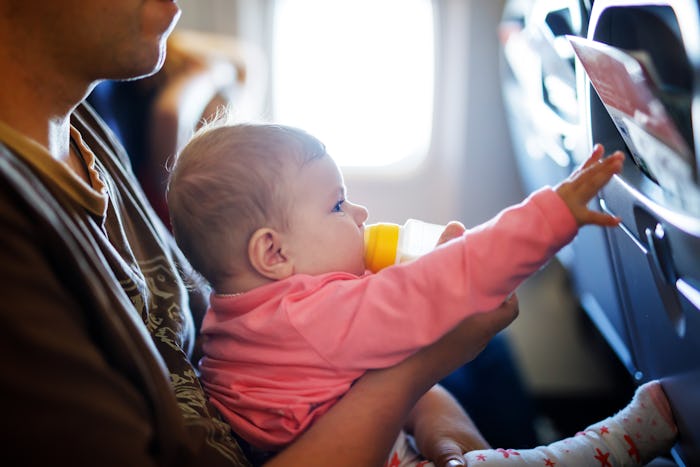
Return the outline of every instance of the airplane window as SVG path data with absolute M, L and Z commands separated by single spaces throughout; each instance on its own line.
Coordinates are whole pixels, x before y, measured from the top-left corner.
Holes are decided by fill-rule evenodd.
M 432 127 L 434 58 L 433 13 L 431 0 L 276 0 L 274 14 L 272 66 L 272 110 L 275 120 L 303 128 L 316 136 L 326 144 L 329 153 L 340 166 L 375 167 L 418 161 L 427 154 Z

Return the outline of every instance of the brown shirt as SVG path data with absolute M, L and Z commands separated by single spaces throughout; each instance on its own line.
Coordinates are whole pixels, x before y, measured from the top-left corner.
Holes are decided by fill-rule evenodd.
M 157 219 L 134 180 L 122 148 L 88 108 L 82 106 L 74 113 L 72 139 L 86 164 L 90 185 L 79 178 L 38 145 L 0 122 L 0 356 L 0 400 L 3 406 L 0 442 L 6 465 L 83 465 L 108 466 L 175 465 L 228 466 L 249 465 L 227 428 L 208 403 L 190 359 L 194 346 L 194 337 L 206 304 L 205 291 L 189 278 L 189 267 L 163 225 Z

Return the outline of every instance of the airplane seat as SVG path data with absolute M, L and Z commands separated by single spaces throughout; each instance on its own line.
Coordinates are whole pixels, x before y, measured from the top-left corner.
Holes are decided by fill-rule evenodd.
M 571 277 L 572 288 L 583 309 L 636 384 L 660 378 L 671 403 L 680 431 L 679 441 L 671 453 L 674 465 L 700 465 L 700 405 L 697 393 L 700 386 L 700 173 L 697 102 L 700 91 L 700 3 L 696 0 L 558 0 L 508 0 L 500 30 L 504 67 L 502 86 L 509 115 L 517 162 L 526 185 L 551 183 L 580 163 L 595 143 L 602 143 L 608 151 L 623 150 L 627 155 L 623 170 L 593 200 L 590 208 L 618 215 L 623 222 L 615 229 L 584 229 L 559 257 Z

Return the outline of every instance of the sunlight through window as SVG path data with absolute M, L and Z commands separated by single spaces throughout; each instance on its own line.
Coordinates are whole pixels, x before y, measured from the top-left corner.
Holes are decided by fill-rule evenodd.
M 273 60 L 273 112 L 275 121 L 300 127 L 315 135 L 325 143 L 331 156 L 342 166 L 369 167 L 386 166 L 402 162 L 415 162 L 427 154 L 432 125 L 434 56 L 433 14 L 431 0 L 277 0 L 274 17 Z

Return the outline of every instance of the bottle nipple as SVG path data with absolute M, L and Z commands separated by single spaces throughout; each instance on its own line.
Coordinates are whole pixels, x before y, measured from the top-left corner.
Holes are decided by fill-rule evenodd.
M 372 272 L 376 272 L 386 267 L 396 263 L 400 226 L 396 224 L 386 223 L 378 223 L 365 226 L 364 234 L 365 250 L 365 267 Z

